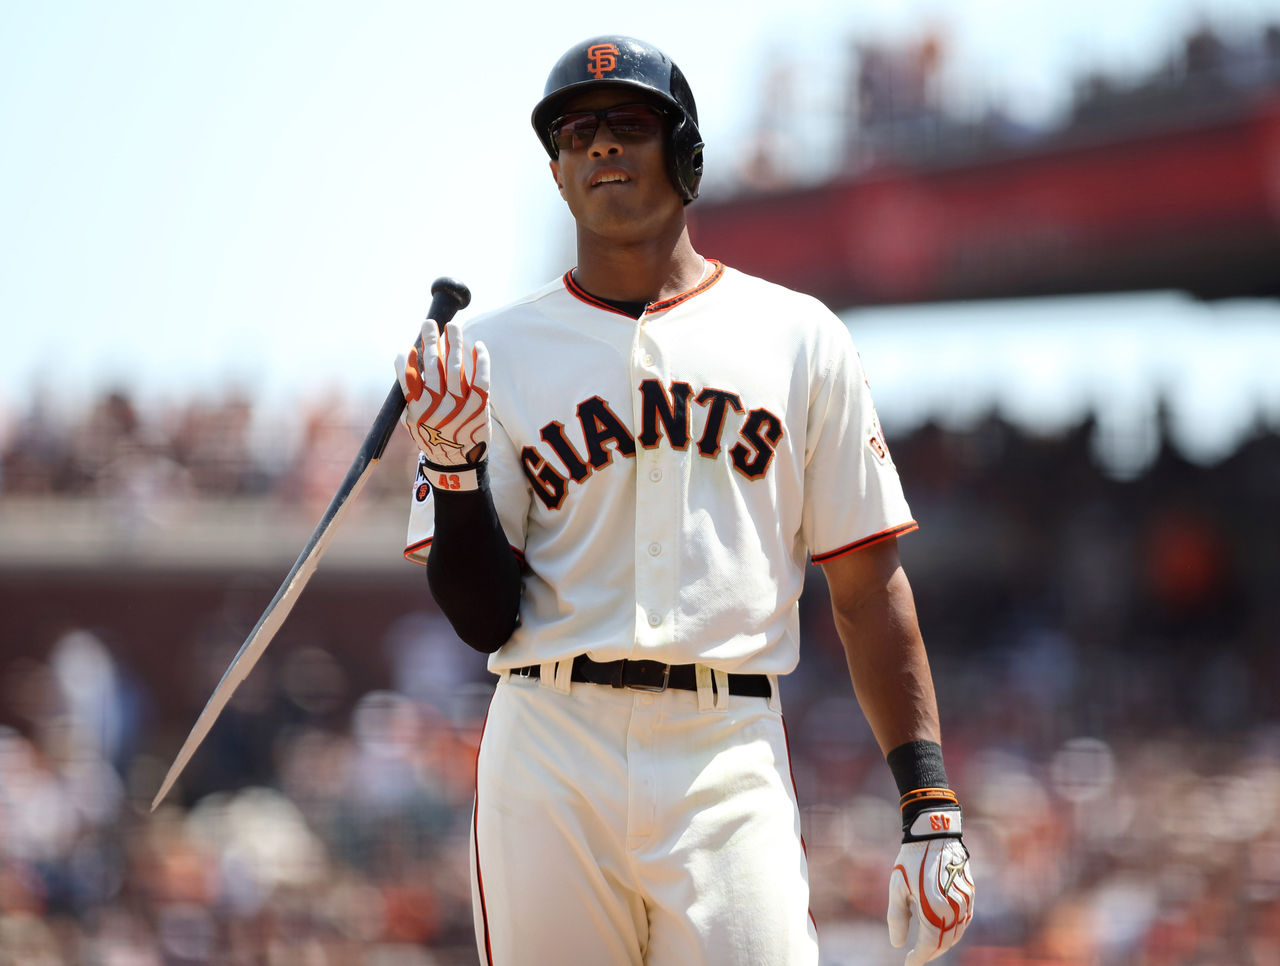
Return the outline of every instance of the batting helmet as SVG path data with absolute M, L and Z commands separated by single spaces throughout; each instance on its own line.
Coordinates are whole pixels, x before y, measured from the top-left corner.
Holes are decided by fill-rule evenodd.
M 608 35 L 589 39 L 574 46 L 561 57 L 548 76 L 543 97 L 534 108 L 531 120 L 538 137 L 553 160 L 559 158 L 550 127 L 568 100 L 580 92 L 603 86 L 626 86 L 649 95 L 663 110 L 669 121 L 667 156 L 669 176 L 686 204 L 697 196 L 702 169 L 703 142 L 697 126 L 697 109 L 692 92 L 683 74 L 674 62 L 658 48 L 630 37 Z

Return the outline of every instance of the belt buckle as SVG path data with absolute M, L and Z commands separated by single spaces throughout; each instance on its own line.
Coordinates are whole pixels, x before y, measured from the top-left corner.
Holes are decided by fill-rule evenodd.
M 661 693 L 668 690 L 671 664 L 664 664 L 661 684 L 654 686 L 634 684 L 624 685 L 632 690 L 644 692 L 657 693 Z M 624 675 L 626 661 L 624 659 Z

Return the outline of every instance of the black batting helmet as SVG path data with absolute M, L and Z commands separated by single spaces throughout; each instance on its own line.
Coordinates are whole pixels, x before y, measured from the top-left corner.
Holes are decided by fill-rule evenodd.
M 697 197 L 702 168 L 703 143 L 698 128 L 696 104 L 690 88 L 683 74 L 674 62 L 658 48 L 631 37 L 608 35 L 587 39 L 568 50 L 554 66 L 547 79 L 543 96 L 532 112 L 532 125 L 552 160 L 559 157 L 550 129 L 552 122 L 561 115 L 564 104 L 577 93 L 601 86 L 627 86 L 647 94 L 659 104 L 669 119 L 669 135 L 667 147 L 668 172 L 674 185 L 687 203 Z

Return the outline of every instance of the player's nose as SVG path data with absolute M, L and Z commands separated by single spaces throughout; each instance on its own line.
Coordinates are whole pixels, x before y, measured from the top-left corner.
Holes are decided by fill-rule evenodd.
M 590 155 L 594 158 L 611 156 L 623 153 L 621 143 L 611 131 L 606 123 L 601 120 L 590 147 Z

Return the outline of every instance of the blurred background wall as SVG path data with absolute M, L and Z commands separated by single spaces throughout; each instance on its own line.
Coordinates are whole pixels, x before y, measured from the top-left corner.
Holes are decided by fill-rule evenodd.
M 755 82 L 735 89 L 744 129 L 713 144 L 705 195 L 691 210 L 695 243 L 708 254 L 822 297 L 848 321 L 866 361 L 892 451 L 921 530 L 901 542 L 940 692 L 950 777 L 965 802 L 980 891 L 977 920 L 951 960 L 966 965 L 1280 963 L 1280 740 L 1275 693 L 1280 627 L 1280 311 L 1280 12 L 1261 4 L 1236 17 L 1182 16 L 1142 58 L 1117 62 L 1078 51 L 1054 109 L 1031 113 L 988 63 L 979 96 L 956 80 L 965 19 L 880 30 L 835 22 L 814 93 L 814 47 L 739 50 Z M 7 159 L 3 338 L 10 376 L 0 412 L 0 964 L 473 964 L 466 846 L 475 744 L 491 684 L 480 659 L 458 643 L 429 598 L 421 569 L 400 559 L 414 453 L 399 433 L 291 618 L 159 812 L 146 807 L 182 738 L 314 526 L 368 426 L 404 329 L 412 334 L 422 265 L 352 266 L 371 303 L 276 319 L 228 295 L 252 266 L 266 286 L 299 291 L 297 268 L 258 256 L 197 265 L 179 304 L 147 301 L 179 279 L 135 253 L 132 304 L 116 290 L 93 315 L 89 263 L 36 284 L 31 237 L 13 226 L 58 209 L 13 187 L 36 168 L 42 141 Z M 895 791 L 848 683 L 817 571 L 802 602 L 805 658 L 783 686 L 825 964 L 897 963 L 883 928 L 886 871 L 897 849 Z M 513 278 L 465 271 L 483 309 L 571 263 L 565 223 L 537 220 Z M 514 99 L 521 115 L 555 54 L 592 29 L 558 27 L 515 98 L 449 78 L 449 102 L 464 114 Z M 449 244 L 478 250 L 528 216 L 464 182 L 469 222 Z M 84 9 L 60 25 L 7 8 L 8 38 L 83 36 L 99 16 Z M 46 76 L 34 68 L 6 74 L 0 102 L 19 123 L 34 115 Z M 435 154 L 496 153 L 471 123 L 441 126 L 442 109 L 431 115 Z M 126 13 L 155 13 L 175 51 L 228 20 L 205 12 L 184 35 L 160 12 L 135 4 Z M 668 46 L 723 108 L 708 48 Z M 318 218 L 284 225 L 306 244 L 355 253 Z M 283 97 L 262 145 L 312 118 Z M 37 260 L 78 266 L 71 225 Z M 376 138 L 377 106 L 361 101 L 369 127 L 345 125 L 336 139 Z M 453 270 L 431 239 L 413 250 L 435 275 Z M 414 15 L 379 8 L 380 22 L 352 24 L 361 38 Z M 117 162 L 104 139 L 83 170 L 106 172 Z M 376 194 L 377 185 L 337 178 L 327 190 Z M 110 179 L 77 190 L 111 208 Z M 270 202 L 250 194 L 237 199 L 250 223 Z M 129 306 L 141 317 L 167 306 L 154 330 L 134 329 Z M 507 166 L 539 166 L 535 145 L 522 145 Z M 351 73 L 335 54 L 312 80 Z M 321 299 L 328 280 L 312 266 L 307 297 Z M 241 10 L 246 34 L 279 24 Z M 330 7 L 290 23 L 344 20 Z M 327 51 L 318 27 L 297 44 Z M 631 31 L 665 45 L 671 30 Z M 446 194 L 457 174 L 430 179 Z

